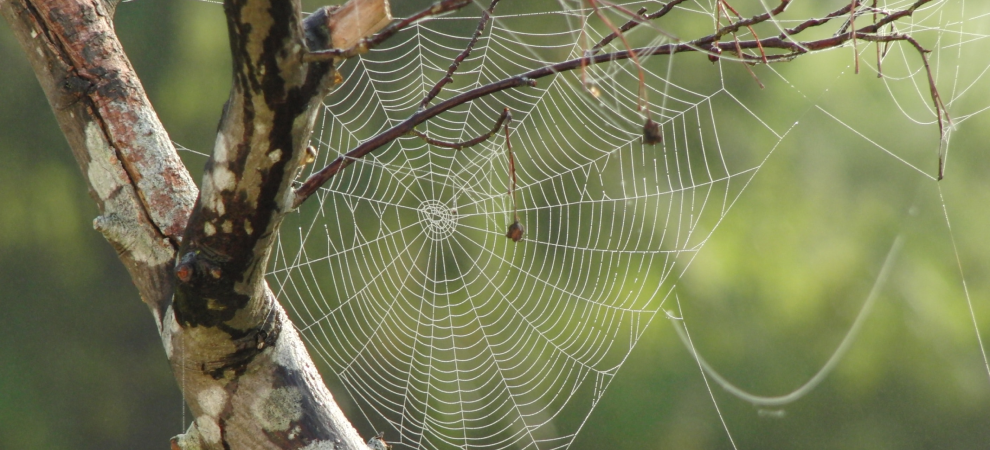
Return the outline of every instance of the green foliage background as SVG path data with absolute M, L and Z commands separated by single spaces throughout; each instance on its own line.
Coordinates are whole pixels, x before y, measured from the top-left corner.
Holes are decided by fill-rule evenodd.
M 744 449 L 973 449 L 990 447 L 990 382 L 963 289 L 967 287 L 979 329 L 990 344 L 990 214 L 990 117 L 985 112 L 963 123 L 953 135 L 946 179 L 936 185 L 817 111 L 811 111 L 782 142 L 687 271 L 676 290 L 696 348 L 739 386 L 767 395 L 785 394 L 804 382 L 825 362 L 855 318 L 896 235 L 906 242 L 862 334 L 831 376 L 807 397 L 781 410 L 763 411 L 711 387 L 735 443 Z M 165 448 L 169 437 L 183 431 L 182 402 L 151 319 L 111 248 L 90 225 L 97 211 L 38 85 L 6 24 L 1 24 L 0 41 L 0 449 L 110 449 Z M 149 0 L 119 5 L 116 22 L 119 35 L 171 137 L 189 148 L 210 150 L 220 110 L 229 88 L 229 62 L 222 8 L 208 3 Z M 732 448 L 697 366 L 666 320 L 658 316 L 575 441 L 574 449 L 699 449 Z M 788 79 L 813 93 L 815 86 L 830 85 L 830 94 L 809 99 L 929 173 L 934 173 L 937 128 L 907 122 L 870 72 L 853 77 L 849 50 L 812 56 L 776 68 Z M 772 73 L 756 68 L 767 89 L 760 91 L 740 67 L 726 65 L 726 84 L 773 126 L 794 121 L 807 105 L 775 88 Z M 767 149 L 768 142 L 742 119 L 722 146 L 728 157 L 749 157 L 748 149 Z M 989 103 L 985 82 L 952 108 L 971 111 Z M 699 82 L 713 78 L 708 63 L 679 66 Z M 342 391 L 336 395 L 364 435 L 371 431 Z M 985 58 L 959 66 L 965 73 L 979 72 L 989 65 Z M 198 180 L 203 159 L 191 156 L 190 169 Z M 965 276 L 963 284 L 953 245 Z

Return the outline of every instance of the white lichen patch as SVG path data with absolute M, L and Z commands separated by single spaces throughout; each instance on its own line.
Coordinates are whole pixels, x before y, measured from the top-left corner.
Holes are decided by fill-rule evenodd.
M 282 157 L 282 153 L 281 149 L 275 149 L 275 150 L 269 153 L 268 154 L 269 159 L 274 163 L 280 161 Z
M 295 327 L 283 327 L 282 334 L 276 343 L 276 347 L 272 354 L 274 363 L 289 370 L 297 371 L 301 370 L 297 363 L 302 356 L 299 351 L 301 350 L 292 345 L 293 342 L 299 342 L 298 335 L 290 336 L 295 333 Z
M 374 436 L 369 439 L 367 443 L 368 447 L 372 450 L 390 450 L 391 448 L 383 439 L 378 436 Z
M 286 431 L 292 422 L 300 419 L 303 413 L 302 402 L 302 395 L 297 387 L 287 386 L 274 389 L 266 396 L 260 395 L 252 407 L 255 416 L 264 429 L 271 431 Z
M 207 221 L 204 225 L 204 233 L 208 236 L 212 236 L 216 234 L 216 230 L 215 226 L 211 223 Z
M 139 198 L 116 154 L 104 138 L 103 130 L 94 122 L 88 122 L 85 129 L 86 139 L 86 151 L 89 155 L 89 163 L 86 168 L 86 176 L 103 205 L 104 214 L 93 221 L 93 227 L 100 231 L 107 239 L 121 249 L 136 262 L 153 266 L 161 264 L 172 258 L 173 251 L 170 245 L 164 245 L 157 239 L 156 232 L 143 226 L 141 218 L 146 217 Z
M 335 450 L 336 446 L 334 442 L 329 440 L 322 440 L 320 441 L 314 441 L 305 447 L 300 450 Z
M 200 435 L 194 424 L 187 433 L 179 435 L 175 437 L 176 445 L 182 450 L 204 450 L 200 439 Z
M 209 178 L 205 178 L 203 189 L 200 196 L 201 196 L 203 203 L 203 208 L 209 210 L 216 212 L 219 216 L 223 216 L 225 212 L 225 206 L 222 197 L 216 189 L 213 183 L 209 182 Z
M 213 167 L 212 177 L 215 189 L 219 191 L 230 191 L 235 188 L 236 180 L 235 174 L 228 168 L 224 165 L 218 164 Z
M 93 121 L 86 124 L 85 133 L 86 147 L 90 157 L 90 161 L 87 172 L 88 179 L 100 199 L 104 201 L 125 181 L 116 176 L 119 163 L 115 155 L 103 137 L 100 127 Z
M 168 359 L 171 360 L 173 356 L 173 346 L 172 341 L 174 334 L 178 331 L 179 327 L 174 315 L 172 306 L 169 306 L 166 310 L 164 318 L 159 323 L 161 323 L 160 330 L 160 334 L 166 353 Z
M 223 410 L 227 400 L 227 393 L 222 387 L 216 386 L 211 386 L 197 393 L 196 399 L 203 413 L 212 417 L 216 418 Z
M 221 228 L 224 233 L 229 234 L 233 231 L 233 223 L 228 220 L 227 220 L 222 223 Z
M 221 439 L 221 431 L 217 422 L 215 419 L 205 415 L 196 418 L 196 425 L 202 439 L 203 440 L 210 443 L 219 443 Z
M 254 230 L 252 226 L 251 225 L 250 220 L 246 219 L 244 221 L 244 228 L 246 232 L 248 235 L 252 235 Z
M 221 216 L 225 215 L 225 205 L 223 201 L 222 197 L 218 196 L 214 199 L 214 209 L 217 213 L 220 217 Z
M 157 308 L 151 308 L 151 311 L 153 315 L 155 322 L 155 323 L 159 325 L 159 329 L 160 335 L 161 336 L 162 327 L 161 326 L 162 323 L 160 313 L 159 313 Z
M 215 164 L 224 163 L 228 162 L 228 147 L 226 139 L 224 133 L 217 133 L 217 136 L 214 147 L 213 157 Z
M 104 138 L 101 128 L 94 122 L 87 122 L 85 129 L 85 144 L 89 159 L 86 176 L 104 207 L 105 214 L 94 220 L 94 227 L 98 230 L 110 241 L 122 249 L 137 262 L 157 266 L 173 257 L 171 246 L 163 245 L 156 239 L 155 232 L 143 227 L 138 219 L 145 214 L 141 206 L 141 202 L 115 153 Z

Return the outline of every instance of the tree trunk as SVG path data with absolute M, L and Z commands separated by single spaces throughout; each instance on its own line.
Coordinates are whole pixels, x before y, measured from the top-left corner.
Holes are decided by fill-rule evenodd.
M 305 52 L 330 48 L 333 42 L 349 43 L 378 30 L 388 22 L 386 1 L 353 2 L 377 6 L 377 15 L 351 4 L 339 9 L 324 8 L 302 21 L 298 1 L 268 0 L 228 0 L 225 4 L 234 67 L 233 87 L 222 117 L 213 156 L 208 160 L 200 195 L 156 115 L 113 30 L 112 17 L 115 4 L 94 0 L 0 0 L 0 12 L 11 26 L 30 61 L 102 213 L 93 224 L 114 246 L 155 319 L 168 357 L 195 419 L 188 432 L 173 439 L 172 448 L 191 449 L 269 448 L 292 449 L 367 449 L 334 401 L 298 335 L 263 278 L 270 250 L 282 218 L 293 206 L 292 181 L 305 161 L 316 111 L 334 81 L 332 62 L 302 62 Z

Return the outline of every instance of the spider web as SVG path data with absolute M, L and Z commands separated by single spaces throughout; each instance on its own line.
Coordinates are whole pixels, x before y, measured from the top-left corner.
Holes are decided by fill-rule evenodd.
M 570 445 L 654 318 L 680 316 L 674 287 L 764 165 L 805 122 L 821 121 L 861 136 L 877 154 L 927 184 L 935 179 L 938 132 L 924 69 L 914 49 L 896 43 L 886 51 L 881 82 L 888 90 L 889 107 L 923 130 L 924 141 L 913 149 L 890 148 L 854 115 L 835 115 L 824 93 L 836 80 L 810 86 L 788 66 L 755 66 L 747 70 L 727 56 L 715 66 L 698 53 L 642 60 L 651 117 L 662 125 L 663 143 L 653 146 L 643 144 L 644 114 L 638 110 L 638 69 L 632 61 L 599 65 L 538 80 L 538 86 L 498 92 L 440 115 L 418 129 L 433 138 L 460 142 L 488 132 L 504 107 L 512 111 L 511 142 L 518 182 L 515 203 L 509 193 L 509 159 L 504 134 L 460 151 L 431 146 L 415 136 L 406 136 L 348 166 L 287 220 L 274 253 L 269 280 L 318 360 L 338 380 L 371 425 L 400 448 L 565 448 Z M 470 39 L 485 5 L 475 4 L 456 14 L 422 21 L 372 51 L 341 66 L 343 81 L 328 98 L 313 141 L 321 154 L 312 171 L 411 115 Z M 472 52 L 435 103 L 473 88 L 579 55 L 610 31 L 591 10 L 570 2 L 523 2 L 503 0 Z M 929 57 L 956 126 L 983 108 L 955 102 L 986 82 L 982 71 L 959 73 L 967 51 L 986 40 L 985 5 L 945 0 L 925 7 L 897 27 L 936 51 Z M 671 36 L 694 37 L 712 32 L 714 2 L 688 2 L 661 23 L 664 30 L 643 26 L 627 34 L 633 47 L 667 44 Z M 838 8 L 843 2 L 798 2 L 776 22 L 757 29 L 761 37 Z M 847 75 L 853 60 L 850 44 L 838 51 L 800 58 L 794 67 L 816 57 L 836 62 Z M 756 100 L 751 91 L 757 82 L 767 86 L 763 95 L 802 99 L 790 110 Z M 862 71 L 876 73 L 874 47 L 860 41 Z M 504 237 L 516 209 L 526 233 L 518 243 Z M 746 16 L 767 10 L 765 3 L 736 1 L 732 4 Z M 661 2 L 621 2 L 627 10 L 660 9 Z M 889 10 L 904 8 L 913 2 L 895 1 L 879 5 Z M 424 5 L 394 5 L 400 17 Z M 614 24 L 627 19 L 613 10 L 605 12 Z M 603 51 L 625 50 L 618 39 Z

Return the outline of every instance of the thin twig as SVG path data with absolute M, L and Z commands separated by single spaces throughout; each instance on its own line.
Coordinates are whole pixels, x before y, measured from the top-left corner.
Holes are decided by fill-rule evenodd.
M 297 190 L 293 204 L 297 207 L 314 193 L 335 174 L 358 159 L 406 134 L 416 126 L 459 105 L 505 90 L 525 86 L 535 86 L 537 79 L 580 68 L 588 65 L 607 63 L 631 58 L 633 53 L 639 56 L 672 55 L 676 53 L 693 52 L 709 53 L 713 47 L 731 51 L 762 48 L 783 49 L 786 53 L 767 56 L 766 63 L 787 61 L 808 53 L 840 46 L 852 39 L 848 33 L 812 41 L 794 41 L 792 36 L 775 36 L 762 39 L 727 43 L 716 42 L 722 37 L 748 24 L 753 25 L 766 21 L 783 11 L 789 0 L 782 0 L 780 5 L 772 11 L 727 25 L 714 33 L 688 42 L 666 44 L 653 47 L 586 56 L 542 67 L 522 74 L 497 81 L 462 93 L 424 110 L 419 110 L 405 120 L 340 156 L 323 169 L 309 177 Z M 935 85 L 926 56 L 927 51 L 910 36 L 901 34 L 876 34 L 879 29 L 897 20 L 911 15 L 917 8 L 934 0 L 918 0 L 908 8 L 888 14 L 876 23 L 864 26 L 855 33 L 856 38 L 878 43 L 907 41 L 921 54 L 929 79 L 930 88 L 939 118 L 940 135 L 944 138 L 946 126 L 951 123 Z M 794 27 L 800 31 L 822 24 L 819 19 L 810 19 Z M 743 57 L 753 62 L 762 63 L 762 58 Z M 841 9 L 848 10 L 847 4 Z
M 509 108 L 505 108 L 502 117 L 506 117 L 506 122 L 504 128 L 509 165 L 510 183 L 508 188 L 508 192 L 513 204 L 514 222 L 519 222 L 518 210 L 516 202 L 516 194 L 517 180 L 514 157 L 511 145 L 510 133 L 511 115 Z
M 499 0 L 493 0 L 488 8 L 482 12 L 482 16 L 471 40 L 464 50 L 455 58 L 449 67 L 444 77 L 439 80 L 421 102 L 420 109 L 426 108 L 431 101 L 440 93 L 445 85 L 453 81 L 452 77 L 461 64 L 470 54 L 475 44 L 476 44 L 484 30 L 487 23 L 490 19 Z
M 937 180 L 942 180 L 944 176 L 944 145 L 946 138 L 946 128 L 952 126 L 952 121 L 938 91 L 935 81 L 927 56 L 930 51 L 921 46 L 919 42 L 909 35 L 900 34 L 879 36 L 872 34 L 858 34 L 860 39 L 877 42 L 889 42 L 892 40 L 899 40 L 908 42 L 917 50 L 923 62 L 929 83 L 930 93 L 934 106 L 937 117 L 937 121 L 939 128 L 940 141 L 938 151 L 938 169 Z
M 466 141 L 456 142 L 450 142 L 434 139 L 429 137 L 425 134 L 413 129 L 408 133 L 422 139 L 428 143 L 434 146 L 456 150 L 474 146 L 486 141 L 497 134 L 503 123 L 508 117 L 511 121 L 510 111 L 506 108 L 497 120 L 492 130 L 487 133 Z
M 735 52 L 738 58 L 743 62 L 743 66 L 758 85 L 763 90 L 765 87 L 753 70 L 749 66 L 747 59 L 748 55 L 744 53 L 740 47 L 737 32 L 732 32 L 733 42 L 735 46 Z M 717 6 L 716 13 L 716 29 L 720 23 L 720 17 L 724 14 L 729 23 L 733 22 L 732 17 L 726 12 L 726 8 L 731 9 L 741 21 L 742 17 L 724 0 L 720 0 Z M 768 63 L 767 57 L 761 45 L 760 48 L 761 62 Z M 751 26 L 747 26 L 755 40 L 759 40 Z
M 524 228 L 521 223 L 518 213 L 518 207 L 516 197 L 517 180 L 514 157 L 511 145 L 510 133 L 511 115 L 509 108 L 505 108 L 503 112 L 503 117 L 506 117 L 505 130 L 505 136 L 508 160 L 509 164 L 509 179 L 508 194 L 511 200 L 513 208 L 513 223 L 509 225 L 505 236 L 515 242 L 517 242 L 522 239 L 524 232 Z
M 626 49 L 631 51 L 630 55 L 633 62 L 637 69 L 639 81 L 638 98 L 638 109 L 642 112 L 649 118 L 650 116 L 648 104 L 645 75 L 641 62 L 635 52 L 632 52 L 632 48 L 623 33 L 602 13 L 597 4 L 598 0 L 587 0 L 593 9 L 594 13 L 612 30 L 613 34 L 618 35 L 623 44 Z
M 858 5 L 858 0 L 850 0 L 850 17 L 849 21 L 850 27 L 850 32 L 852 36 L 852 43 L 854 54 L 854 73 L 857 74 L 859 73 L 859 59 L 857 41 L 855 35 L 855 25 L 856 9 Z
M 737 16 L 738 19 L 742 20 L 744 19 L 732 6 L 728 4 L 727 0 L 721 0 L 721 4 L 730 11 Z M 759 43 L 759 38 L 755 31 L 752 27 L 752 25 L 745 25 L 750 32 L 754 39 Z M 767 62 L 766 58 L 766 54 L 761 45 L 758 48 L 761 55 L 764 63 Z M 727 13 L 725 13 L 731 24 L 732 20 L 731 17 L 730 18 Z M 762 83 L 760 83 L 761 87 L 762 89 Z M 739 40 L 736 38 L 737 42 Z M 752 74 L 752 71 L 749 72 Z
M 880 45 L 875 45 L 876 50 L 877 62 L 877 78 L 883 78 L 882 69 L 882 54 Z M 872 16 L 874 25 L 877 23 L 877 0 L 872 0 L 871 8 L 873 9 Z
M 687 0 L 671 0 L 656 12 L 643 16 L 642 19 L 634 18 L 629 21 L 620 28 L 620 32 L 625 32 L 630 30 L 638 25 L 664 16 L 674 9 L 673 8 Z M 613 33 L 604 37 L 594 46 L 588 50 L 591 55 L 597 54 L 602 48 L 616 38 L 619 34 Z M 643 10 L 637 14 L 642 15 Z
M 782 39 L 787 37 L 799 34 L 809 28 L 823 25 L 835 18 L 846 15 L 851 10 L 850 5 L 845 5 L 845 6 L 819 19 L 811 19 L 803 22 L 791 29 L 785 29 L 783 33 L 778 36 Z

